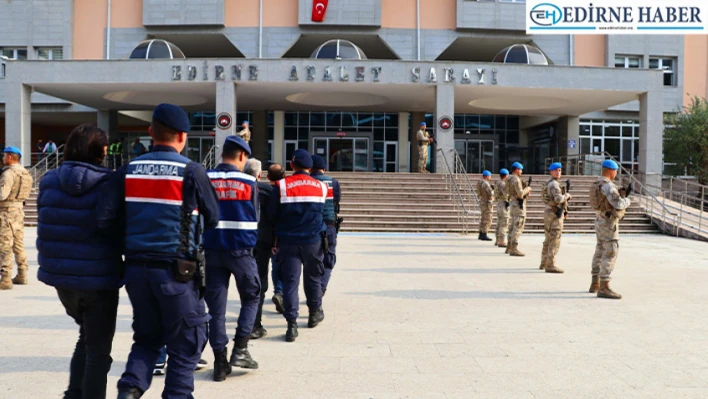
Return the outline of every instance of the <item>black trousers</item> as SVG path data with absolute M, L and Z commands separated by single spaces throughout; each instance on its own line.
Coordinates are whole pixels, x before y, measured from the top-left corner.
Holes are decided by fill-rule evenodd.
M 257 265 L 259 277 L 261 282 L 260 300 L 257 312 L 254 327 L 262 327 L 262 311 L 266 293 L 269 288 L 269 283 L 268 267 L 270 262 L 272 246 L 270 245 L 265 245 L 259 242 L 255 248 L 255 257 Z
M 102 399 L 106 397 L 107 374 L 112 364 L 111 352 L 113 339 L 115 332 L 119 291 L 115 290 L 105 291 L 85 291 L 61 289 L 57 289 L 59 298 L 65 308 L 68 315 L 72 317 L 79 326 L 79 337 L 71 360 L 70 369 L 69 387 L 64 394 L 64 399 Z

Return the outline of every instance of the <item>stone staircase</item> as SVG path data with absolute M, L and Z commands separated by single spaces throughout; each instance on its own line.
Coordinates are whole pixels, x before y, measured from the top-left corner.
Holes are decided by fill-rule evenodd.
M 458 218 L 455 202 L 450 196 L 442 175 L 434 174 L 399 173 L 329 173 L 340 182 L 343 193 L 340 216 L 346 219 L 341 230 L 347 232 L 422 232 L 453 233 L 461 231 L 462 225 Z M 594 212 L 590 210 L 588 194 L 589 188 L 596 177 L 590 176 L 570 176 L 572 186 L 571 191 L 574 197 L 570 205 L 570 216 L 565 222 L 565 233 L 592 233 L 594 229 Z M 548 176 L 534 176 L 532 185 L 533 191 L 527 206 L 527 220 L 525 232 L 536 233 L 543 233 L 543 203 L 540 195 L 542 182 L 546 180 Z M 637 204 L 632 204 L 620 226 L 622 233 L 659 233 L 660 231 Z M 35 226 L 37 220 L 36 191 L 27 202 L 25 207 L 26 225 Z M 478 216 L 471 215 L 468 221 L 468 231 L 477 233 L 478 229 Z M 465 201 L 474 211 L 478 211 L 472 195 L 468 191 L 465 195 Z M 473 185 L 480 179 L 481 175 L 469 175 Z M 497 222 L 494 216 L 493 229 Z

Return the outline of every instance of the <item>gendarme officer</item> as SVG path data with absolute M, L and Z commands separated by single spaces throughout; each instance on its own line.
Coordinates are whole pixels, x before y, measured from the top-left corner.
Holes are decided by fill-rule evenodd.
M 252 151 L 247 143 L 239 136 L 228 136 L 224 143 L 222 156 L 223 162 L 214 169 L 207 172 L 219 199 L 219 222 L 216 228 L 204 233 L 204 247 L 206 251 L 206 291 L 205 298 L 211 318 L 209 325 L 209 341 L 215 356 L 213 380 L 222 382 L 231 371 L 231 366 L 257 370 L 258 365 L 252 358 L 247 348 L 249 338 L 254 326 L 260 298 L 260 281 L 257 267 L 253 252 L 258 236 L 258 202 L 256 178 L 242 172 Z M 241 302 L 240 310 L 231 359 L 227 361 L 228 339 L 226 331 L 225 320 L 229 283 L 232 274 L 235 279 Z
M 126 369 L 118 383 L 119 399 L 137 399 L 150 387 L 153 367 L 164 344 L 170 359 L 162 398 L 191 398 L 194 390 L 194 371 L 207 340 L 207 315 L 198 284 L 184 268 L 196 252 L 196 234 L 197 212 L 207 231 L 218 225 L 218 200 L 202 165 L 178 154 L 184 149 L 191 124 L 187 115 L 178 105 L 159 104 L 154 111 L 149 132 L 154 141 L 153 151 L 137 158 L 119 170 L 115 179 L 119 182 L 114 189 L 106 190 L 110 196 L 99 208 L 98 224 L 106 223 L 109 227 L 122 208 L 125 213 L 125 286 L 133 307 L 134 342 L 126 365 Z
M 308 328 L 314 328 L 323 320 L 321 279 L 324 274 L 323 260 L 325 251 L 326 227 L 322 216 L 328 190 L 326 184 L 311 177 L 309 172 L 313 165 L 312 157 L 307 151 L 300 149 L 295 151 L 291 162 L 294 174 L 279 181 L 272 194 L 267 213 L 275 227 L 277 251 L 274 263 L 278 266 L 280 278 L 284 287 L 284 315 L 288 324 L 285 341 L 294 342 L 298 335 L 297 321 L 299 304 L 298 290 L 301 272 L 303 276 L 303 284 L 309 310 Z
M 322 287 L 322 294 L 324 297 L 334 267 L 336 263 L 336 252 L 337 234 L 336 221 L 340 206 L 341 196 L 341 190 L 339 182 L 331 177 L 324 174 L 326 170 L 326 164 L 325 159 L 318 155 L 312 155 L 313 164 L 311 176 L 314 178 L 323 182 L 327 185 L 328 189 L 326 200 L 323 209 L 323 218 L 327 229 L 328 251 L 324 255 L 324 274 L 321 281 Z

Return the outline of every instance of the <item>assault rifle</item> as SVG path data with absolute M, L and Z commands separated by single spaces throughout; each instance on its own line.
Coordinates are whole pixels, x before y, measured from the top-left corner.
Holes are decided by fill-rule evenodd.
M 559 206 L 555 214 L 557 218 L 561 218 L 568 213 L 568 201 L 566 201 L 563 205 Z M 570 188 L 571 186 L 570 181 L 568 178 L 566 181 L 566 188 L 565 192 L 566 194 L 570 192 Z
M 620 190 L 619 191 L 622 198 L 626 198 L 627 197 L 634 191 L 633 186 L 633 182 L 630 182 L 626 188 L 624 187 L 620 188 Z
M 525 195 L 521 198 L 517 199 L 520 209 L 523 210 L 524 208 L 524 201 L 527 199 L 528 195 L 529 194 Z M 529 176 L 528 183 L 525 183 L 525 185 L 522 181 L 522 188 L 524 188 L 524 189 L 531 186 L 533 176 Z

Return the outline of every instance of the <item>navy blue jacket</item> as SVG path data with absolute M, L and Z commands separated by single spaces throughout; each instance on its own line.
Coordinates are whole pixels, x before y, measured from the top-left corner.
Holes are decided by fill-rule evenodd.
M 274 241 L 274 237 L 273 226 L 267 215 L 267 209 L 274 187 L 268 182 L 261 182 L 259 181 L 257 186 L 258 188 L 258 197 L 260 209 L 260 216 L 258 224 L 258 235 L 257 246 L 268 248 L 272 248 Z
M 326 184 L 315 179 L 304 172 L 297 172 L 290 176 L 278 181 L 272 192 L 268 210 L 269 219 L 275 226 L 275 234 L 280 244 L 299 245 L 314 244 L 321 240 L 320 233 L 327 230 L 323 218 L 323 208 L 328 191 Z
M 325 223 L 334 224 L 336 220 L 336 215 L 339 211 L 341 196 L 341 189 L 338 181 L 329 176 L 328 176 L 321 172 L 311 172 L 312 177 L 325 183 L 328 187 L 327 197 L 323 209 L 323 216 Z
M 122 267 L 122 238 L 119 234 L 103 235 L 97 226 L 97 204 L 113 172 L 111 170 L 83 163 L 66 161 L 58 169 L 47 172 L 40 182 L 40 190 L 37 204 L 39 217 L 37 243 L 39 268 L 38 279 L 48 285 L 64 289 L 87 290 L 111 290 L 120 288 Z
M 99 206 L 98 225 L 102 228 L 113 225 L 116 219 L 125 219 L 125 256 L 127 261 L 142 262 L 170 262 L 178 257 L 177 252 L 180 234 L 180 214 L 197 211 L 203 218 L 205 231 L 218 225 L 218 200 L 216 194 L 202 165 L 178 154 L 176 150 L 170 147 L 155 145 L 152 152 L 135 159 L 123 167 L 117 172 Z M 191 236 L 195 232 L 192 225 Z

